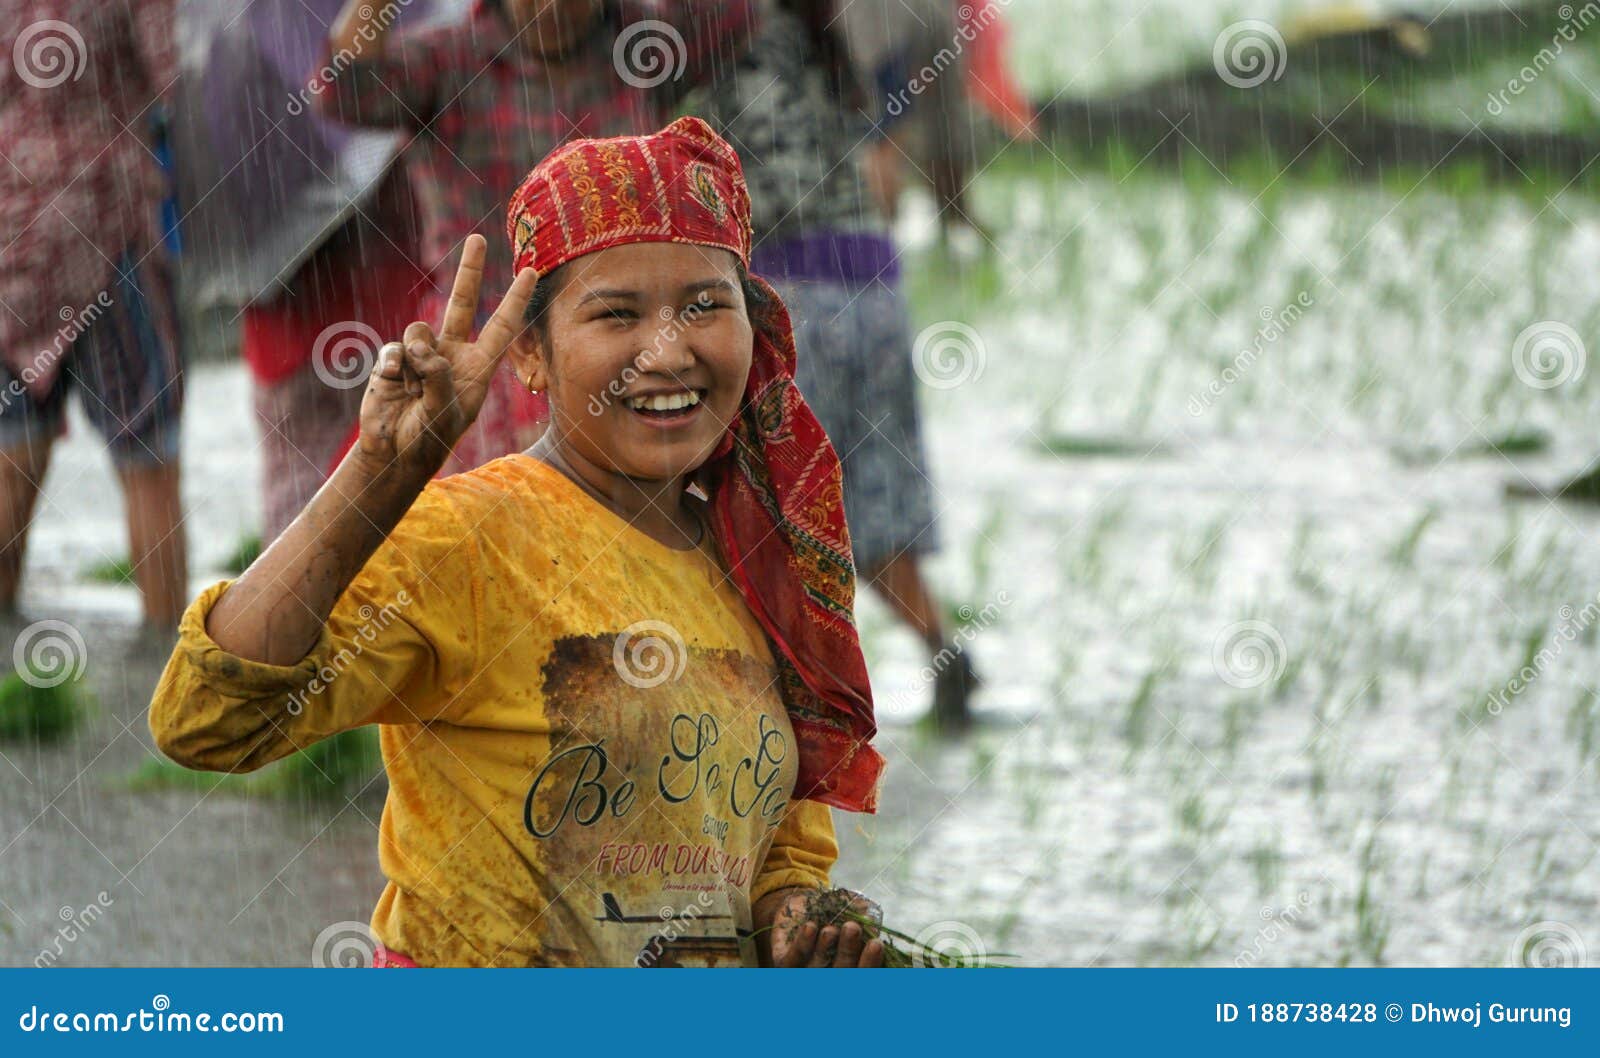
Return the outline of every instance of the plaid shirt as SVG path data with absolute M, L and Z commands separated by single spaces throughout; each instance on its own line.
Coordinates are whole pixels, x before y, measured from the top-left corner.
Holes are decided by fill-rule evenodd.
M 331 85 L 314 97 L 318 111 L 328 117 L 362 125 L 405 128 L 417 133 L 404 154 L 420 209 L 422 265 L 433 273 L 434 287 L 421 306 L 425 319 L 436 315 L 449 288 L 460 244 L 472 232 L 484 233 L 489 246 L 481 304 L 490 309 L 509 286 L 511 261 L 503 232 L 507 202 L 526 174 L 551 150 L 569 138 L 637 134 L 656 130 L 689 89 L 730 67 L 750 41 L 756 0 L 668 0 L 607 4 L 601 25 L 576 55 L 559 64 L 547 64 L 517 45 L 496 5 L 480 0 L 466 22 L 395 35 L 378 56 L 358 56 L 333 76 Z M 651 65 L 665 57 L 667 68 Z
M 72 335 L 82 328 L 85 311 L 115 280 L 114 263 L 126 249 L 137 262 L 158 248 L 159 208 L 165 184 L 147 142 L 152 108 L 168 90 L 176 75 L 173 36 L 176 0 L 141 0 L 136 13 L 132 3 L 103 0 L 0 0 L 0 360 L 38 397 L 50 390 Z

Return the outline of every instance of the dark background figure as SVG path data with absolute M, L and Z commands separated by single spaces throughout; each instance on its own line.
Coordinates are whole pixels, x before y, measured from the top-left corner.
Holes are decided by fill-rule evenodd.
M 172 275 L 160 223 L 167 185 L 154 148 L 157 116 L 175 81 L 173 0 L 152 0 L 138 8 L 90 0 L 0 0 L 0 130 L 0 368 L 0 610 L 15 608 L 29 529 L 54 444 L 66 432 L 66 397 L 76 391 L 88 420 L 105 439 L 125 498 L 132 573 L 141 591 L 145 622 L 156 629 L 174 629 L 187 598 L 185 541 L 179 492 L 179 424 L 184 390 Z
M 918 176 L 934 190 L 941 233 L 948 237 L 963 229 L 984 232 L 968 202 L 967 188 L 976 165 L 973 116 L 966 97 L 971 56 L 961 31 L 963 24 L 953 0 L 853 0 L 840 4 L 830 26 L 844 36 L 858 82 L 864 89 L 864 109 L 883 132 L 863 155 L 862 173 L 889 219 L 895 220 L 906 171 Z
M 329 25 L 339 13 L 343 0 L 257 0 L 244 12 L 225 0 L 189 0 L 182 13 L 186 74 L 179 93 L 177 126 L 185 137 L 180 173 L 185 206 L 187 301 L 200 317 L 214 309 L 239 324 L 239 350 L 250 374 L 254 410 L 261 429 L 263 543 L 270 543 L 324 482 L 328 466 L 356 421 L 363 385 L 382 335 L 398 333 L 414 316 L 429 274 L 415 264 L 418 232 L 412 195 L 397 163 L 407 138 L 400 131 L 353 128 L 324 118 L 312 103 L 329 85 L 321 63 Z M 456 14 L 448 0 L 414 0 L 391 15 L 403 25 Z

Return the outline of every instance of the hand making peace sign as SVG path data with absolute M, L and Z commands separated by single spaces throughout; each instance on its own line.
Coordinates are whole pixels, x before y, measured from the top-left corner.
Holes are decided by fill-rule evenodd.
M 514 337 L 524 329 L 523 316 L 537 279 L 532 269 L 522 270 L 475 342 L 470 337 L 478 306 L 487 244 L 483 236 L 473 233 L 466 240 L 438 337 L 426 323 L 417 320 L 406 328 L 402 342 L 389 342 L 381 349 L 361 405 L 359 445 L 362 455 L 380 466 L 420 470 L 432 476 L 480 411 L 492 376 Z

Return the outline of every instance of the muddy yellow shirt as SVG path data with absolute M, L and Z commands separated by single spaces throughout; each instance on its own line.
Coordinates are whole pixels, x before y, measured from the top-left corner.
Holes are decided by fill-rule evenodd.
M 314 649 L 296 666 L 266 665 L 223 652 L 206 632 L 206 619 L 228 582 L 207 589 L 183 615 L 181 638 L 151 702 L 150 725 L 161 749 L 184 765 L 219 771 L 253 770 L 344 729 L 378 723 L 390 786 L 380 826 L 379 861 L 388 881 L 370 923 L 380 941 L 424 965 L 755 965 L 750 906 L 766 893 L 790 885 L 825 885 L 837 851 L 828 807 L 791 798 L 798 755 L 762 630 L 724 574 L 711 543 L 691 552 L 670 549 L 633 528 L 542 462 L 517 454 L 429 485 L 340 599 Z

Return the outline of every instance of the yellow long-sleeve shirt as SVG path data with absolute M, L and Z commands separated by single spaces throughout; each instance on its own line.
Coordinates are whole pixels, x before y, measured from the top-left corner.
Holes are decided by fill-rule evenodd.
M 371 919 L 377 938 L 425 966 L 626 965 L 755 965 L 750 907 L 766 893 L 789 885 L 825 885 L 837 853 L 830 810 L 812 801 L 790 801 L 798 755 L 763 632 L 720 566 L 712 543 L 691 551 L 672 550 L 636 530 L 543 462 L 517 454 L 429 485 L 339 600 L 314 648 L 295 666 L 269 666 L 222 651 L 206 631 L 207 617 L 229 582 L 205 590 L 183 615 L 180 640 L 153 697 L 149 724 L 162 751 L 186 766 L 219 771 L 251 771 L 342 730 L 377 723 L 390 787 L 380 826 L 379 857 L 388 882 Z

